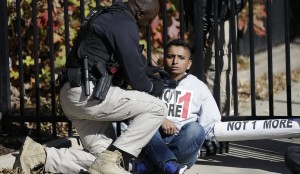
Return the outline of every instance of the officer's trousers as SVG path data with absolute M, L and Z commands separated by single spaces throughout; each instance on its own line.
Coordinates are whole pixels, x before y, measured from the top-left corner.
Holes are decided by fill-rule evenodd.
M 45 171 L 47 172 L 74 173 L 70 172 L 77 167 L 75 173 L 79 172 L 81 170 L 87 170 L 96 156 L 104 150 L 112 143 L 116 147 L 134 156 L 138 156 L 143 147 L 147 144 L 158 129 L 167 115 L 167 109 L 165 104 L 158 98 L 156 98 L 146 93 L 133 90 L 124 90 L 118 87 L 110 87 L 105 100 L 101 102 L 92 98 L 91 96 L 85 96 L 83 87 L 70 88 L 69 83 L 66 83 L 62 89 L 60 95 L 61 105 L 65 114 L 73 123 L 80 137 L 84 148 L 92 154 L 81 151 L 79 154 L 78 150 L 64 149 L 60 150 L 47 148 L 47 157 Z M 112 121 L 121 121 L 128 119 L 132 119 L 126 130 L 114 141 L 115 136 L 115 132 L 112 125 Z M 90 82 L 90 92 L 93 88 L 93 84 Z

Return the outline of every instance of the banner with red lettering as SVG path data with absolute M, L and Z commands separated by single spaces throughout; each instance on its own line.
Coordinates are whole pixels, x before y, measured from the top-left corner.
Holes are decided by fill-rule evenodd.
M 168 109 L 168 117 L 171 117 L 176 118 L 180 120 L 187 120 L 190 114 L 191 103 L 193 95 L 192 91 L 180 89 L 177 88 L 176 90 L 172 89 L 165 89 L 161 98 L 166 104 Z
M 287 138 L 300 137 L 300 119 L 272 119 L 268 120 L 257 120 L 237 121 L 221 122 L 216 124 L 214 128 L 214 132 L 215 138 L 219 141 L 238 141 L 249 140 L 268 139 L 283 138 Z

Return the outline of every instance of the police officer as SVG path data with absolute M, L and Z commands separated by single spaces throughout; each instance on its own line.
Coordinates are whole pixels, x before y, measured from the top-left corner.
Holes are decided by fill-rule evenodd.
M 64 80 L 60 93 L 60 100 L 62 108 L 66 116 L 71 120 L 79 134 L 80 138 L 85 149 L 96 156 L 93 162 L 85 161 L 90 173 L 103 173 L 125 174 L 130 173 L 120 166 L 122 157 L 127 165 L 127 160 L 138 156 L 141 150 L 149 141 L 161 125 L 167 114 L 167 109 L 164 103 L 160 99 L 155 97 L 162 95 L 163 85 L 161 79 L 153 79 L 148 77 L 145 72 L 145 67 L 139 45 L 139 28 L 147 26 L 159 12 L 159 4 L 158 0 L 129 0 L 125 2 L 119 0 L 113 5 L 105 9 L 96 8 L 85 18 L 71 51 L 67 59 Z M 74 159 L 81 160 L 78 154 L 66 155 L 66 150 L 62 154 L 56 153 L 50 148 L 45 148 L 27 137 L 20 152 L 20 157 L 16 162 L 16 166 L 26 173 L 30 173 L 30 170 L 34 167 L 41 164 L 45 164 L 45 170 L 50 172 L 59 170 L 63 173 L 72 173 L 73 170 L 67 165 L 76 165 Z M 126 131 L 114 141 L 115 136 L 111 122 L 121 120 L 132 119 Z M 72 157 L 73 161 L 67 164 L 62 159 Z M 124 89 L 124 84 L 128 84 L 131 90 Z M 78 166 L 83 168 L 86 166 Z

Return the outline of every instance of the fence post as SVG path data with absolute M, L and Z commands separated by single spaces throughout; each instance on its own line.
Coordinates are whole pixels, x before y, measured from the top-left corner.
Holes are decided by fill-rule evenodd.
M 7 0 L 1 0 L 0 3 L 0 50 L 1 48 L 0 55 L 0 67 L 1 71 L 0 76 L 0 111 L 2 115 L 1 121 L 3 121 L 8 114 L 10 110 L 11 106 L 10 101 L 10 88 L 9 67 L 9 56 L 8 41 L 8 37 L 7 8 Z

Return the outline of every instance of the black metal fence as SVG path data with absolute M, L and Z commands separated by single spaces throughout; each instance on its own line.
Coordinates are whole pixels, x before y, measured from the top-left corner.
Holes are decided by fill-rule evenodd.
M 38 131 L 40 128 L 40 122 L 49 122 L 53 123 L 52 130 L 54 137 L 57 133 L 56 122 L 69 122 L 67 118 L 57 113 L 57 103 L 56 99 L 57 95 L 56 91 L 58 87 L 55 78 L 54 50 L 53 21 L 52 13 L 54 9 L 51 0 L 47 0 L 48 6 L 48 38 L 49 55 L 47 55 L 50 63 L 50 89 L 51 107 L 49 115 L 44 116 L 40 113 L 41 105 L 40 96 L 41 98 L 39 72 L 41 71 L 40 66 L 39 53 L 38 49 L 39 45 L 38 40 L 39 34 L 37 28 L 37 0 L 32 0 L 31 6 L 32 10 L 32 28 L 33 46 L 34 77 L 35 112 L 28 114 L 24 113 L 25 105 L 25 95 L 24 78 L 23 74 L 24 70 L 24 60 L 22 43 L 27 41 L 22 37 L 21 9 L 21 0 L 16 0 L 16 12 L 8 12 L 7 4 L 7 0 L 0 0 L 0 67 L 1 71 L 0 82 L 0 104 L 2 116 L 1 122 L 4 128 L 7 122 L 19 122 L 23 124 L 26 122 L 36 122 Z M 257 117 L 256 111 L 255 70 L 255 61 L 253 15 L 253 0 L 249 0 L 249 22 L 248 26 L 249 30 L 249 41 L 250 77 L 251 101 L 252 113 L 248 116 L 239 117 L 238 102 L 238 84 L 237 61 L 237 38 L 236 33 L 237 27 L 235 11 L 231 10 L 230 27 L 232 70 L 233 76 L 232 81 L 234 117 L 223 117 L 224 121 L 234 120 L 263 119 L 275 118 L 274 109 L 273 83 L 272 40 L 272 0 L 266 0 L 265 2 L 267 13 L 267 41 L 268 63 L 269 116 L 263 116 Z M 291 72 L 289 29 L 289 0 L 283 0 L 284 17 L 285 35 L 286 83 L 287 107 L 287 115 L 275 117 L 278 118 L 287 118 L 293 117 L 292 109 Z M 19 113 L 16 115 L 12 113 L 11 101 L 10 70 L 10 59 L 9 50 L 17 51 L 19 76 L 17 80 L 19 81 Z M 204 76 L 203 45 L 203 20 L 194 20 L 195 42 L 195 57 L 198 57 L 194 61 L 193 66 L 197 67 L 195 74 L 198 78 L 203 80 Z M 64 18 L 64 34 L 65 56 L 67 56 L 70 45 L 70 41 L 68 0 L 63 0 Z M 9 32 L 8 31 L 8 17 L 11 13 L 16 13 L 16 21 L 14 25 L 18 42 L 17 48 L 11 48 L 11 44 L 8 41 Z M 166 0 L 162 0 L 163 40 L 163 47 L 168 42 L 167 27 L 167 19 Z M 183 0 L 178 0 L 179 8 L 180 30 L 179 37 L 184 39 L 185 27 L 184 17 L 185 15 Z M 193 3 L 195 19 L 202 19 L 202 14 L 201 10 L 203 0 L 194 0 Z M 149 26 L 146 31 L 147 39 L 147 48 L 148 60 L 151 60 L 151 29 Z M 218 53 L 221 47 L 218 43 L 218 22 L 214 22 L 214 26 L 215 44 L 215 52 Z M 216 80 L 220 79 L 220 55 L 216 54 Z M 85 15 L 84 8 L 85 0 L 80 0 L 80 18 L 83 19 Z M 216 94 L 215 98 L 218 104 L 220 104 L 220 95 Z M 235 0 L 231 0 L 232 9 L 235 9 L 234 4 Z M 69 135 L 73 126 L 69 123 Z M 219 0 L 213 0 L 213 4 L 217 4 Z M 221 85 L 217 85 L 217 91 L 219 91 Z M 214 14 L 218 14 L 217 7 Z M 97 0 L 96 5 L 101 4 Z M 215 21 L 217 21 L 217 15 L 215 15 Z

